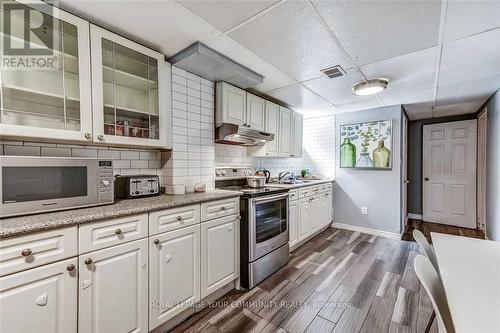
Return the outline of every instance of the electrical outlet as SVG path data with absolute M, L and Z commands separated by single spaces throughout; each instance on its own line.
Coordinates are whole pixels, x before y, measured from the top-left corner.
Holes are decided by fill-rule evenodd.
M 368 208 L 366 207 L 362 207 L 361 211 L 362 215 L 368 215 Z

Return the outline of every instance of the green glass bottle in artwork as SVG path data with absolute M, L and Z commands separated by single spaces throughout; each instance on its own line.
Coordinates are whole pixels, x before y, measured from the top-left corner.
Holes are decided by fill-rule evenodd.
M 349 138 L 345 138 L 343 143 L 340 148 L 341 152 L 341 167 L 348 168 L 355 167 L 356 159 L 356 148 L 354 144 L 352 144 Z
M 390 160 L 390 150 L 385 147 L 384 142 L 385 141 L 379 141 L 379 144 L 377 148 L 373 150 L 373 161 L 374 167 L 379 168 L 387 168 L 391 166 L 389 164 Z

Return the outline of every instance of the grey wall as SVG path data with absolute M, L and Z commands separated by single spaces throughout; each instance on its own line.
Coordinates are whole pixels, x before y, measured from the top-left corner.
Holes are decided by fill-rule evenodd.
M 487 237 L 492 240 L 500 241 L 500 155 L 500 90 L 487 102 L 487 179 L 487 212 L 486 229 Z
M 336 149 L 339 150 L 339 141 L 340 126 L 346 124 L 372 120 L 393 119 L 393 137 L 392 159 L 393 167 L 391 171 L 377 171 L 339 168 L 339 158 L 336 162 L 336 172 L 334 190 L 334 204 L 335 222 L 395 233 L 401 233 L 401 211 L 400 207 L 401 193 L 401 124 L 402 110 L 400 106 L 391 106 L 363 111 L 340 114 L 336 116 Z M 361 215 L 362 206 L 368 207 L 368 215 Z
M 457 121 L 473 119 L 477 118 L 477 114 L 470 114 L 468 115 L 437 118 L 413 121 L 409 123 L 408 132 L 408 174 L 407 176 L 410 181 L 408 185 L 408 213 L 419 214 L 423 214 L 422 199 L 422 165 L 423 147 L 422 143 L 423 129 L 424 125 Z

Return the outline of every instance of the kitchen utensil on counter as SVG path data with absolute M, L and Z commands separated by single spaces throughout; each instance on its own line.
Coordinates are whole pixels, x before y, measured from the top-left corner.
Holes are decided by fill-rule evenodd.
M 260 169 L 262 170 L 257 171 L 255 175 L 258 176 L 265 176 L 266 178 L 266 183 L 269 183 L 271 175 L 270 171 L 265 169 Z
M 196 182 L 194 191 L 197 193 L 207 192 L 206 191 L 206 184 L 204 183 L 197 183 Z
M 195 183 L 191 181 L 186 181 L 185 184 L 185 193 L 194 193 L 195 191 Z
M 128 175 L 126 176 L 117 176 L 115 180 L 115 193 L 118 198 L 136 198 L 156 195 L 160 194 L 160 190 L 159 177 L 156 175 Z
M 266 181 L 266 177 L 264 176 L 247 176 L 246 179 L 247 181 L 247 185 L 252 188 L 261 188 L 265 186 Z

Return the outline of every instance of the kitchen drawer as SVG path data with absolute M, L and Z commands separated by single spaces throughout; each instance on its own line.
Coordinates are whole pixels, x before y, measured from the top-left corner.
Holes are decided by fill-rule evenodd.
M 299 197 L 299 190 L 297 189 L 293 189 L 295 190 L 290 190 L 289 193 L 289 201 L 293 201 L 298 199 Z
M 327 183 L 323 183 L 325 184 L 319 184 L 318 186 L 320 190 L 320 193 L 324 193 L 328 191 L 328 186 L 329 184 Z
M 240 214 L 239 207 L 239 197 L 235 197 L 233 198 L 215 201 L 207 202 L 201 204 L 201 220 L 205 221 L 234 214 Z
M 0 240 L 0 276 L 6 275 L 64 259 L 78 255 L 77 240 L 77 226 L 72 227 L 60 229 L 2 240 Z
M 162 232 L 171 231 L 184 227 L 200 223 L 201 219 L 200 210 L 200 205 L 193 205 L 189 206 L 171 209 L 155 212 L 149 214 L 149 231 L 150 235 L 157 234 Z
M 79 253 L 84 253 L 97 250 L 116 245 L 125 243 L 148 236 L 148 214 L 142 214 L 140 215 L 136 215 L 108 220 L 101 222 L 81 225 L 79 229 Z

